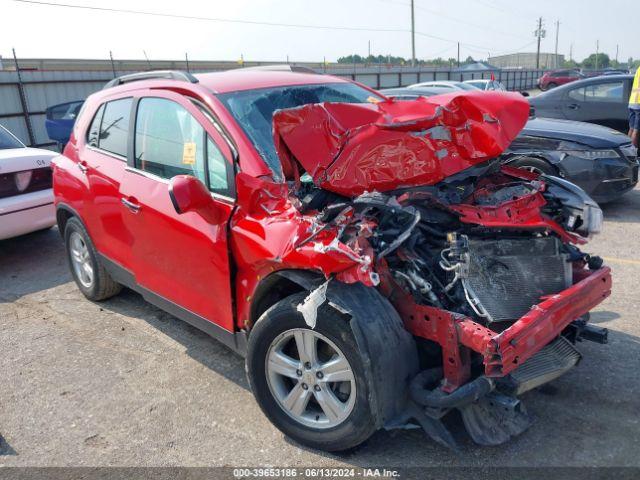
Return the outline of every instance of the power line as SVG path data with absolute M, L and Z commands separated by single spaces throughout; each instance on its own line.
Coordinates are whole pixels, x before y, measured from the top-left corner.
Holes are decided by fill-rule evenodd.
M 480 29 L 486 32 L 488 28 L 486 25 L 482 25 L 466 21 L 456 17 L 450 16 L 434 10 L 419 5 L 415 5 L 415 9 L 427 12 L 433 15 L 444 18 L 450 21 Z M 496 28 L 491 27 L 491 32 L 515 38 L 523 39 L 526 38 L 515 34 L 495 29 Z M 409 7 L 411 4 L 393 0 L 377 0 L 383 3 L 387 3 Z
M 327 30 L 352 31 L 379 32 L 410 33 L 411 29 L 395 28 L 369 27 L 354 27 L 289 23 L 255 21 L 251 20 L 233 19 L 217 17 L 208 17 L 167 13 L 128 9 L 124 9 L 84 5 L 52 2 L 33 0 L 8 0 L 18 3 L 33 5 L 56 7 L 103 12 L 118 13 L 190 20 L 243 24 L 279 27 Z M 457 41 L 425 33 L 416 30 L 415 34 L 424 37 L 438 40 L 455 44 Z M 470 48 L 477 48 L 483 51 L 491 50 L 488 47 L 466 43 L 460 44 Z
M 378 32 L 396 32 L 407 33 L 409 29 L 374 27 L 353 27 L 303 24 L 270 22 L 226 18 L 216 17 L 208 17 L 147 11 L 139 10 L 114 8 L 85 5 L 52 2 L 32 0 L 8 0 L 18 3 L 33 5 L 59 7 L 84 10 L 152 16 L 157 17 L 216 22 L 280 27 L 331 30 L 357 31 Z

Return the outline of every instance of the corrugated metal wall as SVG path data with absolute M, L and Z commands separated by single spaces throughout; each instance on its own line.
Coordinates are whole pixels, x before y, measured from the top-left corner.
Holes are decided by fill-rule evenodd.
M 33 146 L 52 146 L 53 144 L 47 136 L 44 124 L 46 108 L 53 105 L 83 99 L 92 93 L 102 88 L 106 82 L 112 79 L 113 74 L 109 71 L 20 71 L 20 80 L 16 71 L 0 71 L 0 123 L 7 128 L 26 144 Z M 377 66 L 365 67 L 330 66 L 322 69 L 326 73 L 348 78 L 378 89 L 404 86 L 423 81 L 440 80 L 467 80 L 475 78 L 490 78 L 491 72 L 483 71 L 469 71 L 461 72 L 456 70 Z M 523 90 L 534 88 L 542 71 L 526 70 L 506 70 L 494 72 L 496 79 L 502 81 L 509 90 Z M 26 105 L 26 113 L 23 107 L 20 92 L 22 88 Z M 28 121 L 31 125 L 31 135 L 29 134 Z M 134 72 L 116 72 L 120 75 Z

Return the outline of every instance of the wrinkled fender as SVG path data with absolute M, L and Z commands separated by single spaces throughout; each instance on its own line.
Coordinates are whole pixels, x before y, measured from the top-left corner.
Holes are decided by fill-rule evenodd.
M 352 330 L 367 372 L 370 394 L 370 404 L 376 419 L 378 428 L 396 423 L 398 418 L 405 418 L 409 397 L 409 383 L 419 370 L 417 348 L 413 336 L 406 330 L 398 313 L 388 300 L 375 288 L 366 286 L 361 283 L 347 284 L 333 280 L 329 284 L 326 295 L 328 306 L 339 311 L 350 324 Z

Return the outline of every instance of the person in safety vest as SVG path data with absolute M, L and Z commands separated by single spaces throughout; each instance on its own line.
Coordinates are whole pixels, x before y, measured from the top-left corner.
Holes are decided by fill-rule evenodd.
M 629 100 L 629 135 L 631 138 L 633 145 L 637 147 L 639 146 L 640 114 L 640 67 L 639 65 L 635 75 Z

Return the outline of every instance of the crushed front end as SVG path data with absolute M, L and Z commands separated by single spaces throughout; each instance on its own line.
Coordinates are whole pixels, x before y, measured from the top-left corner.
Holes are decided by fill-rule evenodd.
M 606 343 L 606 330 L 588 326 L 588 313 L 611 293 L 611 274 L 600 258 L 584 253 L 578 248 L 602 228 L 602 211 L 581 189 L 563 180 L 500 165 L 499 155 L 517 135 L 528 118 L 528 104 L 514 95 L 484 93 L 441 96 L 409 102 L 384 102 L 379 105 L 319 104 L 281 111 L 274 116 L 274 138 L 289 182 L 287 192 L 255 187 L 270 215 L 249 207 L 234 225 L 237 252 L 243 249 L 251 231 L 266 237 L 270 229 L 284 231 L 261 271 L 295 267 L 315 269 L 332 282 L 361 283 L 378 289 L 394 306 L 418 345 L 421 371 L 407 385 L 410 398 L 404 420 L 418 422 L 435 440 L 452 447 L 456 443 L 440 419 L 456 408 L 461 414 L 467 430 L 477 444 L 499 444 L 527 428 L 531 421 L 517 396 L 562 375 L 581 360 L 575 343 L 582 339 Z M 309 296 L 313 308 L 324 301 L 323 285 Z M 257 262 L 247 258 L 255 274 Z

